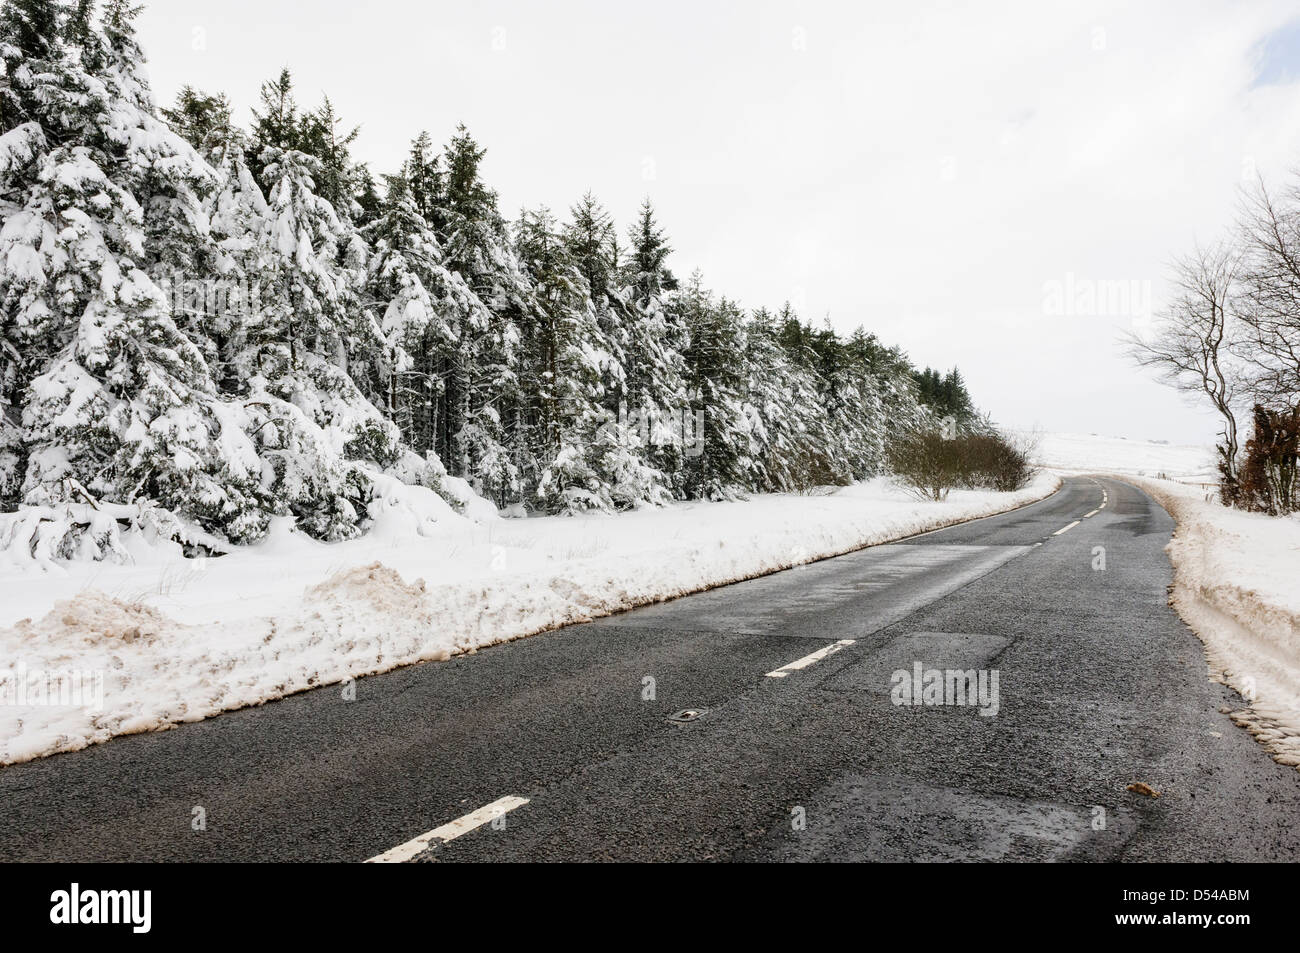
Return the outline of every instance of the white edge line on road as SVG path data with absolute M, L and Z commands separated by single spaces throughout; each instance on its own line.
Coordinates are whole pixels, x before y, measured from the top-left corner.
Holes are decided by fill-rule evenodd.
M 1056 531 L 1051 535 L 1058 536 L 1064 533 L 1080 523 L 1080 519 L 1075 521 Z
M 826 646 L 821 649 L 771 672 L 767 673 L 766 677 L 783 678 L 793 672 L 809 666 L 833 654 L 850 645 L 854 645 L 856 640 L 844 639 Z
M 1095 515 L 1100 511 L 1100 507 L 1086 514 L 1083 518 L 1089 518 Z
M 399 863 L 407 861 L 427 849 L 435 843 L 443 843 L 453 840 L 514 809 L 529 803 L 529 799 L 513 796 L 505 796 L 472 812 L 367 860 L 366 863 Z

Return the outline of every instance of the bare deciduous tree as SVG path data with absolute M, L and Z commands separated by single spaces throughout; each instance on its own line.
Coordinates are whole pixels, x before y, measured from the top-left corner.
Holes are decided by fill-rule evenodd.
M 1228 243 L 1219 243 L 1206 248 L 1199 247 L 1191 254 L 1175 261 L 1175 296 L 1159 317 L 1150 339 L 1131 334 L 1127 336 L 1129 353 L 1138 365 L 1156 371 L 1162 379 L 1182 391 L 1207 398 L 1223 421 L 1224 479 L 1234 480 L 1239 441 L 1235 407 L 1247 381 L 1232 351 L 1240 332 L 1232 310 L 1240 264 L 1240 254 Z
M 1245 197 L 1240 218 L 1243 255 L 1238 276 L 1239 296 L 1236 309 L 1246 332 L 1237 350 L 1254 369 L 1253 396 L 1262 403 L 1289 406 L 1300 392 L 1300 180 L 1278 196 L 1270 194 L 1261 177 L 1254 191 Z

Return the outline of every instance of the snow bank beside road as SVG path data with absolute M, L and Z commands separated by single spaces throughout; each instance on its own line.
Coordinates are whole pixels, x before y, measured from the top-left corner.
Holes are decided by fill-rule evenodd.
M 606 517 L 453 522 L 438 536 L 424 537 L 395 526 L 346 543 L 320 544 L 281 525 L 263 544 L 200 562 L 175 555 L 136 565 L 66 564 L 56 573 L 12 566 L 0 572 L 0 656 L 13 684 L 19 667 L 34 689 L 72 671 L 102 687 L 102 706 L 19 704 L 1 694 L 0 764 L 76 749 L 126 733 L 152 730 L 415 662 L 443 659 L 481 647 L 1002 511 L 1045 497 L 1060 484 L 1046 473 L 1018 493 L 955 491 L 942 503 L 921 502 L 879 480 L 820 495 L 765 495 L 735 503 L 688 503 Z
M 1203 641 L 1214 676 L 1239 692 L 1250 704 L 1245 711 L 1234 713 L 1233 719 L 1253 733 L 1281 763 L 1300 767 L 1300 519 L 1269 517 L 1230 509 L 1206 498 L 1206 492 L 1172 482 L 1124 477 L 1156 499 L 1178 522 L 1168 550 L 1175 572 L 1172 604 Z

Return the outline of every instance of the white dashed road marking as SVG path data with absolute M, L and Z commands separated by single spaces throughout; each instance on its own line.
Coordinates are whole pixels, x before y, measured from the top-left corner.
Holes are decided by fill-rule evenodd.
M 783 678 L 795 671 L 805 668 L 837 652 L 850 645 L 855 644 L 856 640 L 844 639 L 836 642 L 767 674 L 767 677 Z
M 1075 521 L 1056 531 L 1051 535 L 1058 536 L 1066 532 L 1081 522 L 1080 520 L 1075 520 Z
M 516 808 L 529 803 L 529 799 L 513 796 L 506 796 L 444 825 L 369 859 L 366 863 L 400 863 L 409 860 L 435 844 L 451 841 Z

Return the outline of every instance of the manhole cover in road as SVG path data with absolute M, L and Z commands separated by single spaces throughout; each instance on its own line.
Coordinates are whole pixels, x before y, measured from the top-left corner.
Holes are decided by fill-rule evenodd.
M 677 723 L 689 723 L 697 719 L 706 713 L 707 709 L 685 709 L 668 716 L 667 720 Z

